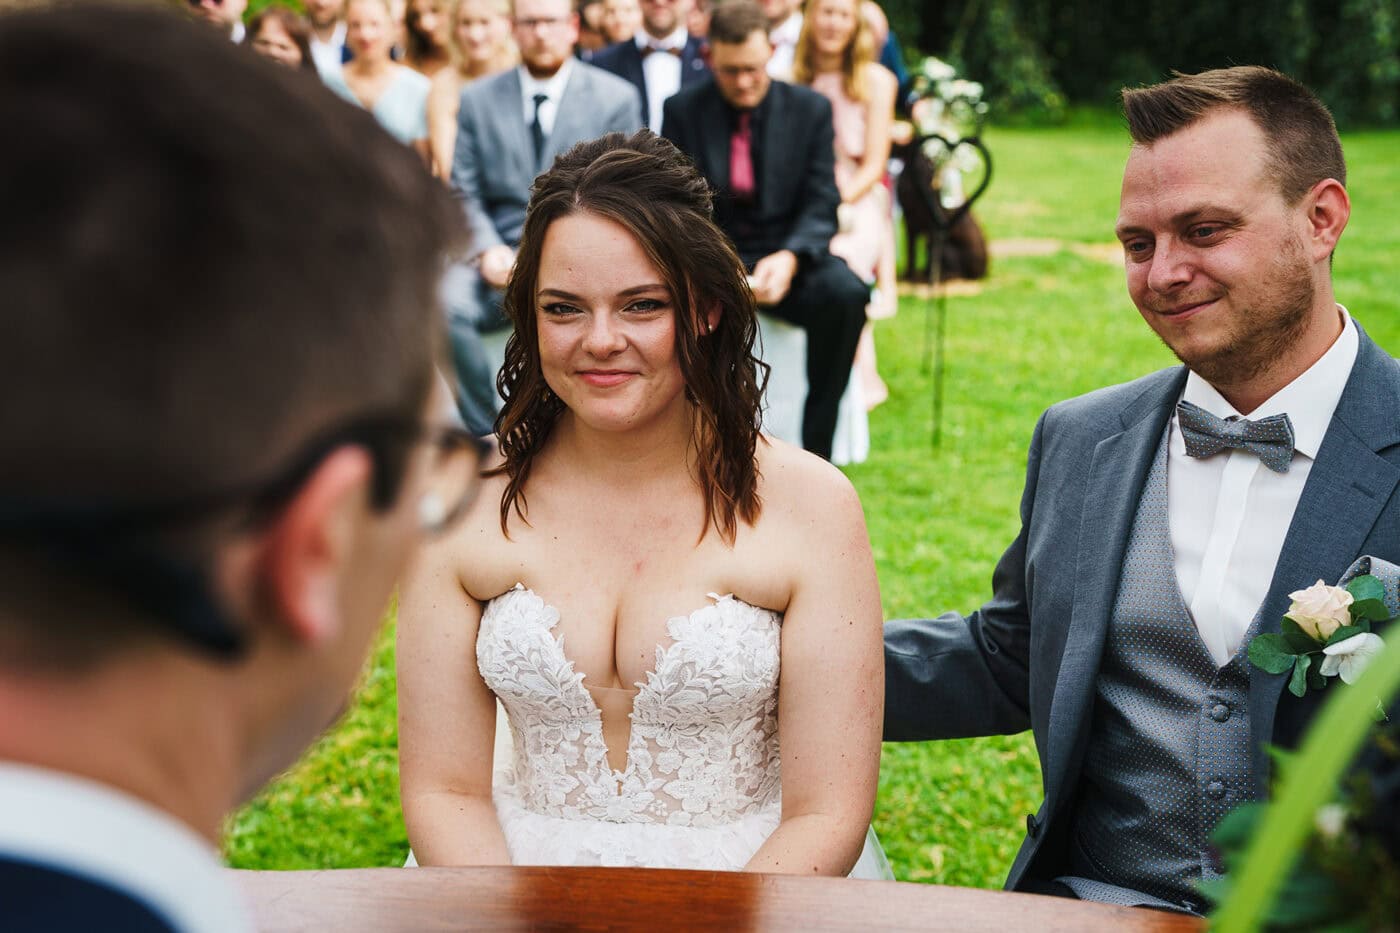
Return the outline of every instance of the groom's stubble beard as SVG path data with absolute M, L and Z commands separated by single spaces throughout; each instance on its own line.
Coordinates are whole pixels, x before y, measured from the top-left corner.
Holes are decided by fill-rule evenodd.
M 1277 254 L 1270 269 L 1259 277 L 1261 284 L 1255 296 L 1241 296 L 1246 303 L 1233 308 L 1229 331 L 1221 345 L 1199 353 L 1188 353 L 1157 335 L 1180 361 L 1212 386 L 1241 386 L 1258 380 L 1272 368 L 1288 358 L 1290 352 L 1308 329 L 1316 290 L 1303 243 L 1296 237 L 1287 241 L 1287 246 Z M 1228 288 L 1224 297 L 1232 297 Z

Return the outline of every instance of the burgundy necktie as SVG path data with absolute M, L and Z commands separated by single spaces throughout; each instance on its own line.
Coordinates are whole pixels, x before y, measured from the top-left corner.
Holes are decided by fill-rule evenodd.
M 751 200 L 755 191 L 755 184 L 752 153 L 751 112 L 743 111 L 738 114 L 737 124 L 731 136 L 730 157 L 730 190 L 733 197 L 739 200 Z

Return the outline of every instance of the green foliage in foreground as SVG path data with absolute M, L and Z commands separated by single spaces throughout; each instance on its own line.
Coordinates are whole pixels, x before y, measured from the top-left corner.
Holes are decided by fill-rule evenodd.
M 1058 400 L 1173 363 L 1126 298 L 1111 235 L 1127 138 L 1111 119 L 1087 118 L 1054 130 L 993 130 L 987 138 L 997 160 L 996 176 L 979 214 L 993 243 L 1019 242 L 1021 255 L 994 259 L 991 277 L 978 294 L 948 300 L 946 400 L 942 446 L 930 446 L 931 376 L 923 367 L 926 304 L 905 298 L 898 318 L 877 324 L 880 368 L 891 389 L 891 399 L 871 416 L 873 454 L 866 464 L 848 469 L 865 505 L 888 618 L 973 609 L 988 597 L 993 563 L 1015 534 L 1026 447 L 1039 411 Z M 402 864 L 407 847 L 398 804 L 391 626 L 385 628 L 366 681 L 348 716 L 306 759 L 231 820 L 224 848 L 235 867 L 292 869 Z M 1040 775 L 1035 749 L 1028 735 L 885 747 L 875 824 L 900 879 L 985 887 L 1000 886 L 1024 832 L 1024 815 L 1040 803 Z M 1354 215 L 1336 262 L 1337 294 L 1373 337 L 1392 352 L 1400 351 L 1400 281 L 1392 263 L 1400 251 L 1400 163 L 1393 158 L 1400 132 L 1348 136 Z

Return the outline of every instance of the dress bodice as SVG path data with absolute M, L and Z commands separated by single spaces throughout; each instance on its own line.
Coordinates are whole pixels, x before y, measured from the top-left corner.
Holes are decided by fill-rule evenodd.
M 506 776 L 518 804 L 531 814 L 553 818 L 703 828 L 721 827 L 774 808 L 780 796 L 777 708 L 781 615 L 726 596 L 666 623 L 670 643 L 657 646 L 655 665 L 634 698 L 626 767 L 620 772 L 609 765 L 600 709 L 567 656 L 563 638 L 554 634 L 560 613 L 531 591 L 518 585 L 485 605 L 475 649 L 480 673 L 508 713 L 515 753 L 512 773 Z

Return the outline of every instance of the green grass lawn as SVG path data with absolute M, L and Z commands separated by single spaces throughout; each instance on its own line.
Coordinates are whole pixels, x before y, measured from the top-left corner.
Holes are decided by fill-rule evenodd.
M 1115 119 L 1087 113 L 1056 129 L 997 129 L 987 133 L 997 172 L 978 213 L 990 240 L 1051 239 L 1062 244 L 1053 254 L 996 259 L 981 293 L 948 301 L 946 396 L 941 447 L 930 446 L 931 376 L 922 368 L 926 305 L 905 298 L 899 316 L 876 327 L 880 366 L 892 397 L 871 415 L 872 457 L 848 472 L 864 501 L 888 618 L 973 609 L 989 596 L 992 566 L 1015 534 L 1026 449 L 1038 413 L 1055 401 L 1173 364 L 1125 296 L 1121 266 L 1081 247 L 1111 243 L 1127 137 Z M 296 767 L 230 820 L 224 848 L 232 865 L 251 868 L 326 868 L 401 864 L 407 848 L 398 802 L 391 620 L 378 643 L 366 680 L 347 718 Z M 983 887 L 1000 886 L 1023 834 L 1025 815 L 1040 803 L 1040 775 L 1030 736 L 885 746 L 875 824 L 899 879 Z M 1393 261 L 1400 252 L 1400 161 L 1400 131 L 1347 136 L 1354 214 L 1336 260 L 1337 295 L 1373 337 L 1393 353 L 1400 351 L 1400 279 Z

